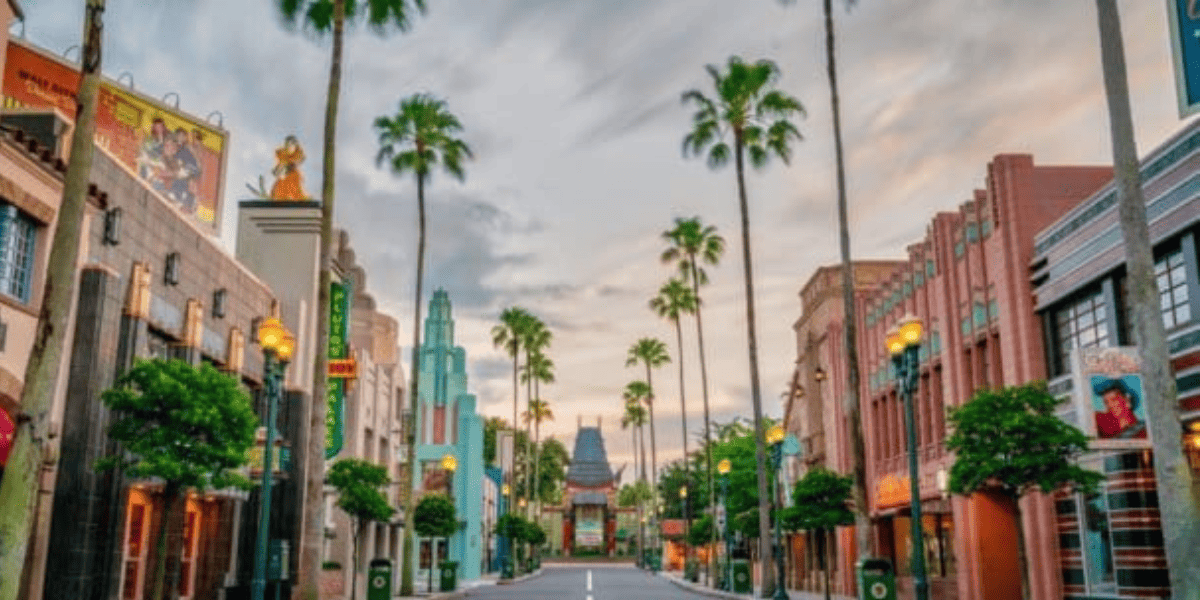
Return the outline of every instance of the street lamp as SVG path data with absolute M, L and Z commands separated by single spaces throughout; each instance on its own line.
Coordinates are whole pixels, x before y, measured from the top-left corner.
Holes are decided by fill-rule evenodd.
M 266 427 L 266 436 L 262 459 L 261 487 L 258 525 L 255 549 L 254 570 L 251 587 L 252 600 L 264 600 L 266 587 L 267 547 L 269 532 L 270 512 L 273 478 L 273 458 L 276 410 L 282 391 L 283 374 L 295 348 L 295 340 L 293 336 L 277 317 L 268 317 L 259 325 L 258 336 L 264 356 L 263 377 L 267 404 Z
M 456 457 L 450 453 L 446 453 L 441 460 L 441 467 L 448 473 L 447 478 L 447 495 L 453 505 L 455 502 L 455 497 L 453 491 L 453 478 L 458 465 Z M 445 536 L 444 540 L 446 560 L 450 560 L 449 543 L 449 536 Z M 432 567 L 430 571 L 432 579 Z M 430 590 L 433 586 L 430 582 Z
M 916 600 L 928 600 L 928 586 L 924 556 L 921 502 L 919 490 L 919 471 L 913 397 L 918 382 L 919 366 L 919 348 L 923 330 L 922 320 L 914 316 L 906 315 L 886 334 L 886 345 L 898 375 L 898 390 L 903 397 L 906 422 L 909 470 L 913 556 L 911 560 Z
M 779 504 L 777 498 L 779 484 L 778 480 L 782 459 L 782 447 L 786 434 L 782 425 L 776 424 L 765 433 L 765 442 L 770 448 L 770 455 L 771 467 L 775 475 L 773 482 L 777 493 L 772 494 L 772 499 L 776 506 L 774 522 L 774 549 L 776 561 L 776 569 L 777 573 L 774 600 L 789 600 L 785 588 L 784 558 L 782 550 L 780 526 L 781 517 Z
M 513 554 L 515 550 L 512 538 L 506 535 L 504 538 L 507 548 L 504 558 L 504 563 L 501 574 L 502 578 L 507 578 L 511 579 L 515 574 L 514 570 L 515 566 Z M 504 483 L 501 488 L 501 501 L 503 509 L 502 512 L 505 516 L 510 511 L 507 503 L 511 498 L 511 488 L 509 484 Z
M 679 492 L 679 496 L 681 500 L 681 510 L 685 523 L 684 534 L 682 542 L 683 546 L 684 563 L 685 575 L 689 556 L 690 546 L 688 542 L 688 535 L 690 532 L 690 515 L 688 499 L 688 490 L 686 484 L 680 487 Z
M 725 546 L 725 558 L 724 583 L 721 588 L 732 591 L 731 565 L 732 555 L 731 543 L 729 533 L 729 523 L 730 517 L 727 506 L 728 484 L 729 486 L 728 476 L 732 466 L 730 459 L 726 458 L 719 461 L 717 467 L 717 471 L 720 476 L 721 494 L 721 504 L 723 513 L 722 526 L 722 535 Z

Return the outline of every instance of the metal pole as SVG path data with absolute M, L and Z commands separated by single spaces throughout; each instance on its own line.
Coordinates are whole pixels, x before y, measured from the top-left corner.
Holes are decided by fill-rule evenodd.
M 723 531 L 722 533 L 725 544 L 725 581 L 724 590 L 732 591 L 733 587 L 732 582 L 732 570 L 731 566 L 732 556 L 732 551 L 731 542 L 729 534 L 729 527 L 730 515 L 727 507 L 728 477 L 723 475 L 721 479 L 722 495 L 721 500 L 725 515 L 723 522 Z
M 258 527 L 255 548 L 254 570 L 251 587 L 251 600 L 264 600 L 266 583 L 267 547 L 269 532 L 273 461 L 274 425 L 279 383 L 277 379 L 275 353 L 271 350 L 264 347 L 264 382 L 266 386 L 267 415 L 266 436 L 263 457 Z
M 923 525 L 919 484 L 920 478 L 917 451 L 917 439 L 914 414 L 913 393 L 917 385 L 918 367 L 918 344 L 912 344 L 899 356 L 895 357 L 900 378 L 900 386 L 904 399 L 906 422 L 910 486 L 912 537 L 913 556 L 911 562 L 914 581 L 915 600 L 928 600 L 928 584 L 924 559 Z
M 781 506 L 778 500 L 779 477 L 782 458 L 782 443 L 774 443 L 771 449 L 771 458 L 774 475 L 773 481 L 774 491 L 772 498 L 775 505 L 774 526 L 774 550 L 776 562 L 776 585 L 773 600 L 789 600 L 785 587 L 785 569 L 782 544 L 781 543 Z

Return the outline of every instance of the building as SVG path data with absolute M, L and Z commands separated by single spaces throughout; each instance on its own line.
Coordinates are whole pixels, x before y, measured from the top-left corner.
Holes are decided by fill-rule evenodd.
M 568 556 L 586 552 L 592 552 L 612 556 L 616 550 L 616 481 L 607 456 L 600 426 L 584 427 L 581 423 L 577 430 L 574 449 L 566 474 L 562 524 L 562 552 Z
M 1042 327 L 1045 371 L 1051 390 L 1066 400 L 1062 418 L 1097 436 L 1096 445 L 1110 449 L 1088 457 L 1087 466 L 1108 476 L 1099 494 L 1092 496 L 1058 494 L 1052 508 L 1042 514 L 1041 536 L 1035 539 L 1058 551 L 1047 556 L 1046 577 L 1062 588 L 1056 597 L 1108 596 L 1165 598 L 1170 596 L 1153 466 L 1155 456 L 1144 439 L 1115 439 L 1100 428 L 1097 418 L 1106 408 L 1072 356 L 1077 349 L 1134 346 L 1129 305 L 1125 296 L 1126 275 L 1124 242 L 1119 223 L 1115 184 L 1110 182 L 1038 233 L 1028 266 Z M 1200 479 L 1200 280 L 1196 239 L 1200 228 L 1200 128 L 1195 122 L 1149 153 L 1140 163 L 1162 312 L 1183 420 L 1180 431 L 1193 472 Z M 1133 413 L 1144 422 L 1144 411 L 1134 401 Z
M 825 468 L 845 474 L 853 474 L 853 464 L 843 406 L 847 376 L 844 370 L 844 308 L 842 290 L 842 269 L 840 265 L 820 267 L 801 289 L 802 314 L 793 325 L 797 355 L 784 406 L 784 426 L 802 442 L 800 455 L 786 458 L 787 479 L 795 483 L 811 468 Z M 838 553 L 830 562 L 830 579 L 834 593 L 845 593 L 853 587 L 855 552 L 846 552 L 853 549 L 853 530 L 848 528 L 831 534 L 830 540 L 819 540 L 810 533 L 789 536 L 790 568 L 788 574 L 790 588 L 818 591 L 823 589 L 824 581 L 819 553 L 825 548 Z M 856 304 L 876 291 L 883 280 L 902 265 L 901 261 L 856 261 L 853 266 Z
M 449 296 L 443 289 L 435 291 L 430 303 L 420 355 L 416 394 L 418 399 L 416 459 L 414 485 L 416 494 L 441 493 L 450 490 L 457 514 L 464 527 L 446 541 L 441 539 L 420 539 L 417 551 L 413 557 L 418 581 L 430 581 L 429 569 L 436 569 L 442 560 L 457 561 L 460 581 L 480 578 L 482 547 L 482 498 L 479 487 L 484 476 L 483 459 L 483 420 L 476 412 L 476 396 L 467 392 L 466 356 L 464 348 L 454 345 L 454 324 Z M 457 460 L 457 469 L 448 473 L 441 466 L 443 458 L 449 454 Z
M 386 492 L 390 506 L 403 507 L 399 484 L 403 479 L 398 451 L 403 445 L 405 408 L 404 399 L 404 370 L 398 363 L 397 324 L 395 319 L 378 311 L 373 297 L 367 292 L 367 272 L 357 263 L 347 232 L 336 233 L 337 247 L 334 253 L 334 270 L 340 286 L 334 300 L 342 300 L 341 308 L 349 307 L 349 355 L 353 360 L 344 394 L 342 448 L 331 460 L 358 458 L 373 462 L 385 468 L 394 483 Z M 353 520 L 336 507 L 337 496 L 333 487 L 327 487 L 324 512 L 326 527 L 323 561 L 328 568 L 323 571 L 324 591 L 340 590 L 341 595 L 348 596 L 350 592 L 349 578 L 353 563 Z M 359 538 L 359 589 L 366 589 L 365 568 L 373 559 L 386 559 L 397 565 L 402 552 L 403 512 L 398 510 L 390 523 L 364 523 Z M 392 589 L 398 589 L 400 570 L 392 569 L 396 579 Z

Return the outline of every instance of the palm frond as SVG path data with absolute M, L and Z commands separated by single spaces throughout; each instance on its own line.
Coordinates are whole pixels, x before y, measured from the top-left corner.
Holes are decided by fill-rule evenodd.
M 712 169 L 716 169 L 722 167 L 728 163 L 731 155 L 731 150 L 729 145 L 723 141 L 712 146 L 707 157 L 707 165 Z

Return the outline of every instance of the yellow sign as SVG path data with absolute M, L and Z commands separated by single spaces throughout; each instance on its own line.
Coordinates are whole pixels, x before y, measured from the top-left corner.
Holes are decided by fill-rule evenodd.
M 910 480 L 908 476 L 899 476 L 895 474 L 887 474 L 876 483 L 876 503 L 878 508 L 886 508 L 909 504 L 911 496 L 910 491 Z
M 347 379 L 357 379 L 357 364 L 354 357 L 342 359 L 329 359 L 328 366 L 328 377 L 332 378 Z

